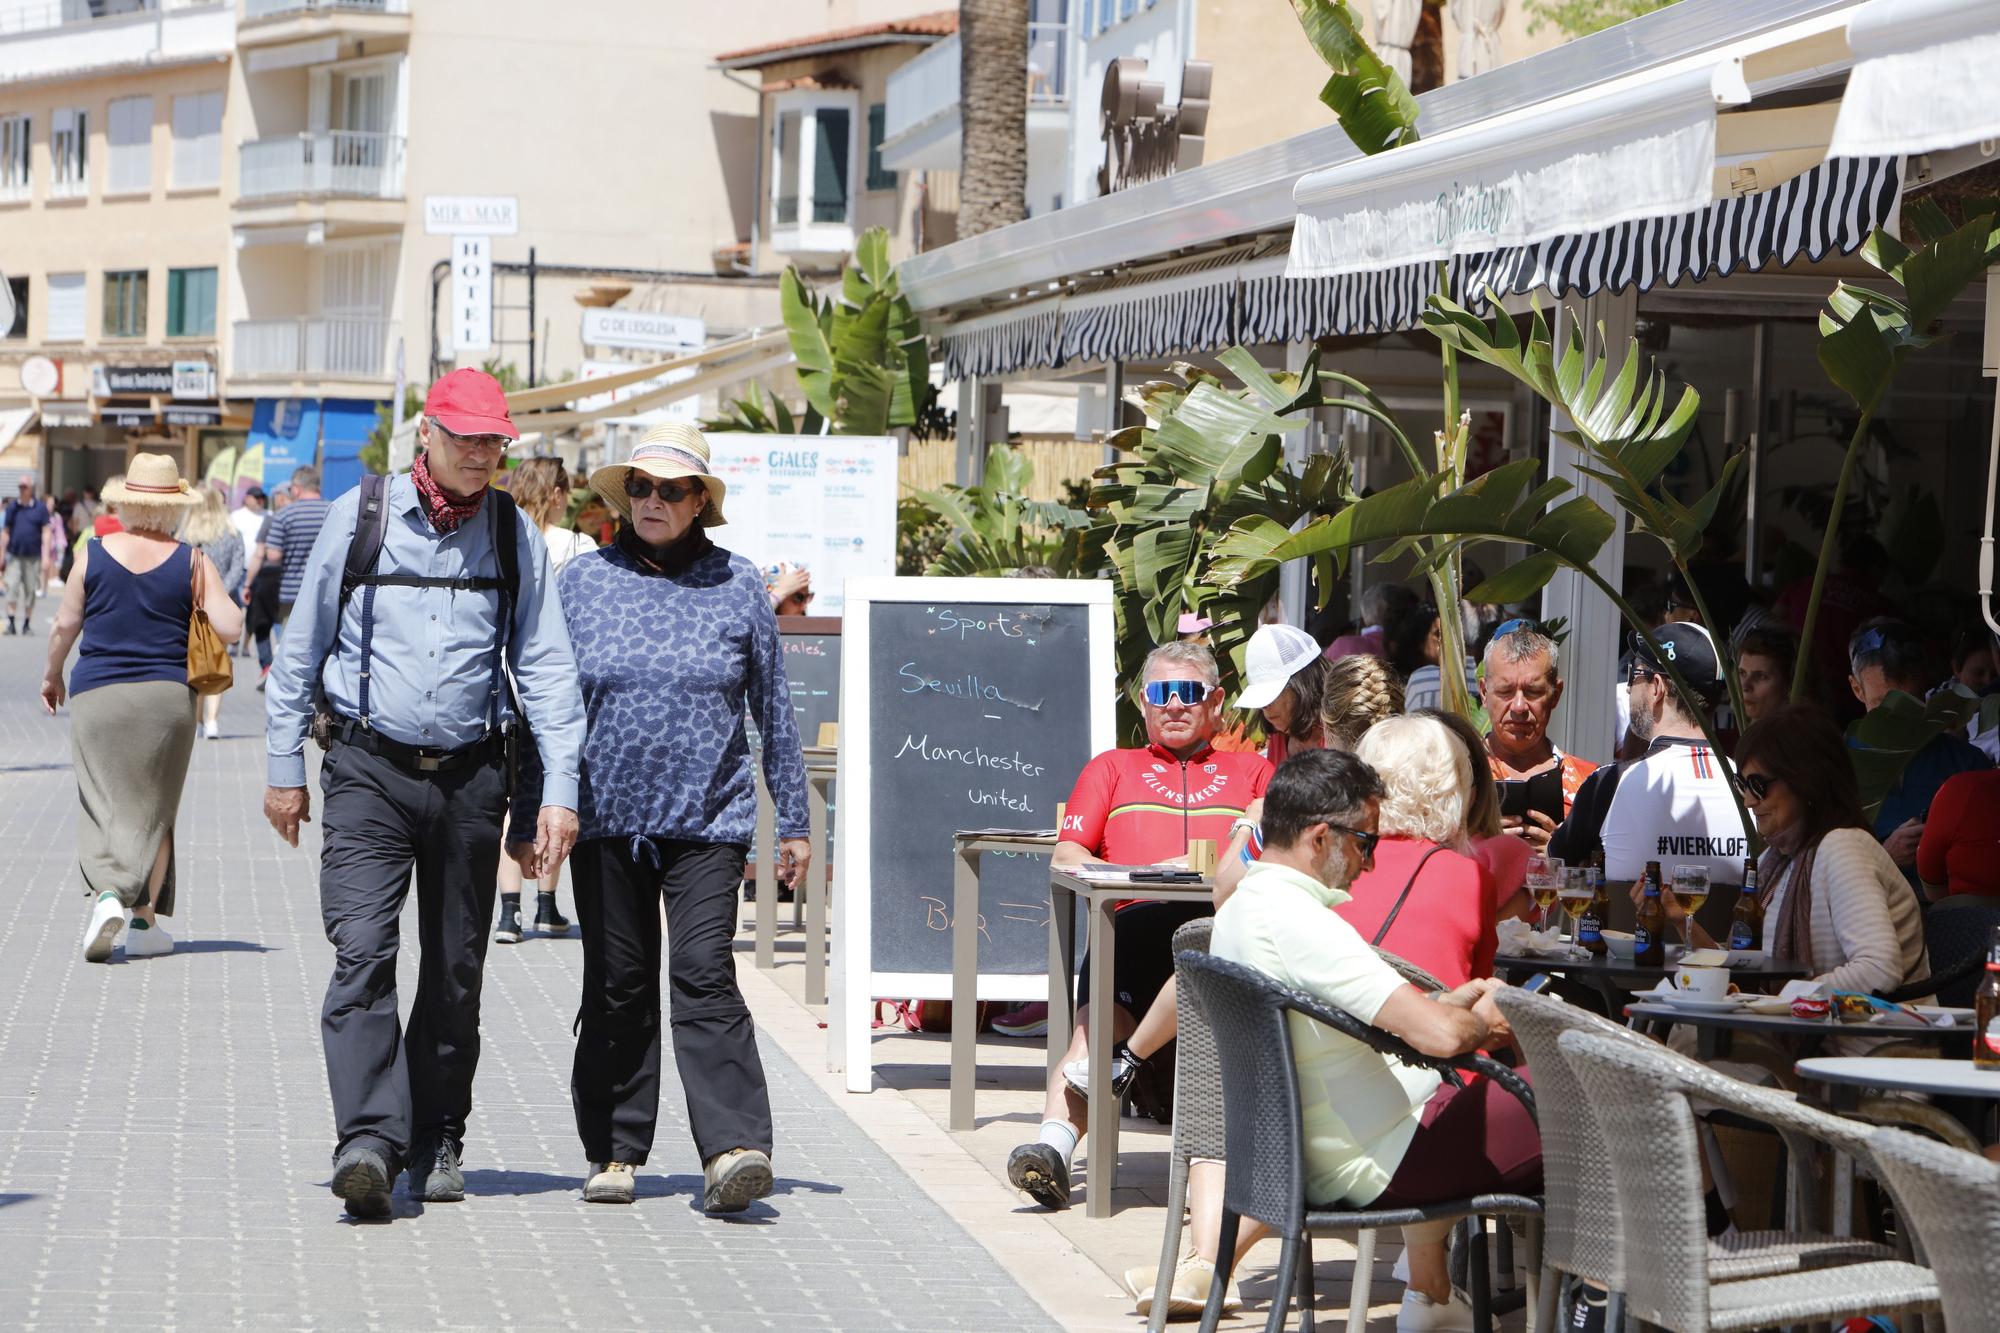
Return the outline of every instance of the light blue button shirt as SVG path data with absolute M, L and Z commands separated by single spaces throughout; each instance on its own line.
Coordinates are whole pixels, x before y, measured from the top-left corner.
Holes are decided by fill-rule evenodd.
M 500 595 L 499 591 L 384 586 L 375 588 L 368 719 L 385 736 L 405 744 L 450 750 L 477 742 L 488 731 Z M 315 545 L 267 684 L 267 781 L 276 788 L 305 786 L 304 747 L 313 704 L 312 676 L 324 657 L 323 689 L 334 712 L 348 718 L 360 718 L 361 611 L 365 589 L 357 587 L 341 615 L 338 589 L 357 523 L 359 490 L 334 500 Z M 543 767 L 541 804 L 574 809 L 585 721 L 576 667 L 544 540 L 517 509 L 520 585 L 507 657 L 517 693 L 532 729 Z M 375 571 L 441 578 L 498 577 L 501 572 L 493 540 L 494 506 L 488 505 L 452 533 L 439 534 L 424 518 L 414 483 L 403 473 L 389 481 L 384 544 Z

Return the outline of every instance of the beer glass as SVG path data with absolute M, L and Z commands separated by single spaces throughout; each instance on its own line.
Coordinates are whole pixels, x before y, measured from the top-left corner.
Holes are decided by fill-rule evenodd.
M 1692 951 L 1692 927 L 1694 915 L 1706 902 L 1711 887 L 1708 867 L 1698 864 L 1679 864 L 1672 868 L 1671 890 L 1676 903 L 1683 913 L 1681 928 L 1684 951 Z
M 1559 899 L 1564 912 L 1568 919 L 1572 942 L 1580 944 L 1580 922 L 1582 916 L 1592 903 L 1595 893 L 1584 867 L 1570 866 L 1563 869 Z
M 1544 929 L 1548 928 L 1550 912 L 1558 899 L 1563 882 L 1563 861 L 1538 852 L 1529 857 L 1526 864 L 1526 886 L 1539 912 L 1539 927 Z

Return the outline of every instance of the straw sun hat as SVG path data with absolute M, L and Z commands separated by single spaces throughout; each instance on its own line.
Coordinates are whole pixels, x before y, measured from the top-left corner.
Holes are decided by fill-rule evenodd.
M 591 473 L 589 484 L 622 518 L 631 519 L 632 500 L 623 490 L 628 472 L 636 470 L 656 479 L 699 478 L 703 483 L 709 500 L 699 519 L 701 526 L 719 526 L 726 522 L 722 509 L 727 485 L 712 473 L 709 444 L 699 430 L 682 423 L 665 423 L 650 430 L 642 439 L 627 462 L 602 465 Z
M 138 453 L 127 468 L 123 481 L 106 485 L 101 499 L 113 503 L 144 505 L 189 506 L 199 502 L 199 496 L 192 492 L 188 482 L 179 475 L 177 464 L 170 456 L 156 453 Z

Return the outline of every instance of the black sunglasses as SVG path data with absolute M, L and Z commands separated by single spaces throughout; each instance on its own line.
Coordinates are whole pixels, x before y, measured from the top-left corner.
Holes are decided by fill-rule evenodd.
M 1362 831 L 1328 821 L 1329 830 L 1346 834 L 1354 839 L 1357 847 L 1364 859 L 1372 858 L 1382 836 L 1380 833 Z
M 1655 679 L 1660 677 L 1661 673 L 1652 670 L 1635 664 L 1630 671 L 1628 679 L 1628 685 L 1635 685 L 1646 679 Z
M 1760 801 L 1764 800 L 1778 780 L 1767 775 L 1743 773 L 1732 774 L 1732 780 L 1740 795 L 1746 795 Z
M 704 488 L 697 482 L 682 480 L 655 480 L 635 471 L 627 473 L 623 485 L 624 493 L 633 501 L 642 501 L 655 494 L 666 503 L 679 503 L 694 494 L 700 493 Z

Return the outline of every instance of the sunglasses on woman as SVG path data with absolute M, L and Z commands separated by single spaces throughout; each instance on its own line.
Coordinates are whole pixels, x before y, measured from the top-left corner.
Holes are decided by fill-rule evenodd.
M 655 480 L 636 472 L 628 472 L 624 481 L 624 492 L 633 501 L 642 501 L 656 493 L 664 503 L 678 503 L 701 490 L 699 483 L 682 480 Z
M 1190 706 L 1200 704 L 1208 695 L 1213 687 L 1200 680 L 1186 680 L 1148 681 L 1144 687 L 1144 696 L 1147 702 L 1156 707 L 1164 707 L 1174 700 Z
M 1766 798 L 1777 780 L 1765 774 L 1737 773 L 1732 777 L 1739 794 L 1761 801 Z

